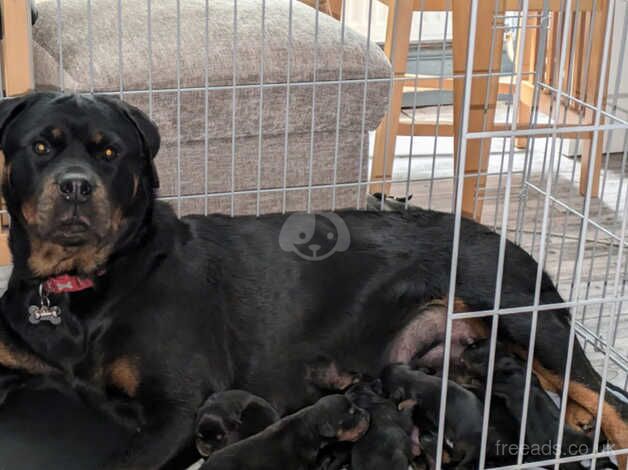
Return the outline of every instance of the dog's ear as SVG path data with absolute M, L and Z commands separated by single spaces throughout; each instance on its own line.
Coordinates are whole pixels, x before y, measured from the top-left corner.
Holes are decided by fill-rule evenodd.
M 157 125 L 141 110 L 119 99 L 110 97 L 102 96 L 101 98 L 119 109 L 129 119 L 136 129 L 141 139 L 144 152 L 149 161 L 153 189 L 159 188 L 159 180 L 154 160 L 160 148 L 161 137 Z
M 403 387 L 399 386 L 391 391 L 389 395 L 389 399 L 396 403 L 399 403 L 405 400 L 406 396 L 405 390 Z
M 370 385 L 374 393 L 378 395 L 383 396 L 384 394 L 382 381 L 379 378 L 374 380 L 370 383 Z
M 319 425 L 319 434 L 323 437 L 328 438 L 332 438 L 336 437 L 337 432 L 334 428 L 329 422 L 325 421 Z
M 25 109 L 30 95 L 26 95 L 13 98 L 7 98 L 0 101 L 0 149 L 4 147 L 4 138 L 5 130 L 9 123 Z

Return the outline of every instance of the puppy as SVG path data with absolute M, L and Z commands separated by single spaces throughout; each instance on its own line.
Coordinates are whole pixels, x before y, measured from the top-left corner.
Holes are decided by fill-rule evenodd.
M 196 421 L 196 446 L 199 453 L 204 457 L 208 457 L 211 453 L 259 432 L 279 420 L 279 416 L 273 407 L 264 399 L 243 390 L 229 390 L 211 395 L 198 411 Z
M 407 470 L 416 454 L 421 453 L 418 447 L 413 450 L 410 437 L 413 431 L 413 426 L 410 417 L 399 412 L 396 405 L 391 401 L 382 397 L 382 386 L 380 381 L 376 380 L 370 384 L 360 383 L 352 386 L 345 395 L 358 406 L 369 412 L 371 420 L 369 430 L 353 447 L 351 454 L 351 463 L 354 468 L 362 470 L 378 470 L 386 468 L 392 470 Z
M 422 442 L 430 435 L 437 435 L 438 429 L 441 389 L 441 378 L 429 375 L 403 364 L 394 364 L 386 367 L 381 375 L 385 393 L 403 408 L 413 406 L 413 423 L 418 427 Z M 470 468 L 479 456 L 481 440 L 483 409 L 481 402 L 474 394 L 452 381 L 448 381 L 448 387 L 445 426 L 445 437 L 452 449 L 451 458 L 461 468 Z
M 549 449 L 549 452 L 534 453 L 524 456 L 525 461 L 545 460 L 554 457 L 556 440 L 560 417 L 559 409 L 541 386 L 536 374 L 532 374 L 531 378 L 525 442 L 532 449 Z M 498 404 L 501 402 L 508 413 L 515 421 L 517 430 L 520 428 L 523 410 L 526 376 L 525 366 L 519 358 L 498 347 L 496 351 L 492 393 Z M 561 457 L 571 457 L 592 452 L 594 443 L 589 436 L 572 428 L 567 423 L 564 428 Z M 462 358 L 465 363 L 474 365 L 471 369 L 475 372 L 484 374 L 483 378 L 485 381 L 488 362 L 489 344 L 487 340 L 476 344 L 464 352 Z M 617 468 L 608 458 L 597 459 L 597 468 Z M 578 461 L 560 465 L 563 469 L 578 470 L 582 468 Z
M 344 441 L 355 442 L 363 436 L 369 427 L 369 416 L 367 412 L 357 407 L 344 395 L 330 395 L 321 399 L 316 403 L 282 419 L 261 432 L 212 454 L 201 468 L 205 470 L 275 470 L 280 469 L 305 470 L 315 463 L 321 447 L 331 442 Z

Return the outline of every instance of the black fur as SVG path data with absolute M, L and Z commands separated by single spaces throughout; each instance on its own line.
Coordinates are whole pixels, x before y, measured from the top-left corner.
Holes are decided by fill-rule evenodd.
M 351 452 L 351 462 L 352 468 L 363 470 L 377 470 L 386 468 L 392 470 L 407 470 L 414 458 L 410 438 L 413 428 L 412 422 L 408 416 L 399 412 L 395 403 L 382 397 L 380 391 L 365 383 L 360 383 L 351 387 L 346 394 L 356 405 L 368 411 L 371 420 L 369 429 L 362 439 L 355 444 Z
M 5 359 L 4 368 L 55 377 L 79 391 L 91 403 L 138 432 L 110 463 L 111 468 L 158 469 L 193 441 L 195 412 L 209 394 L 233 388 L 245 389 L 268 400 L 282 415 L 314 402 L 319 397 L 305 379 L 306 365 L 323 356 L 333 359 L 340 369 L 376 376 L 389 361 L 390 346 L 410 322 L 420 317 L 424 304 L 448 296 L 454 219 L 450 214 L 417 209 L 405 212 L 340 211 L 334 216 L 318 216 L 312 228 L 312 239 L 330 239 L 348 231 L 351 243 L 332 245 L 333 255 L 312 262 L 298 255 L 296 240 L 281 238 L 283 226 L 289 226 L 287 214 L 232 218 L 222 215 L 177 217 L 167 204 L 154 201 L 155 176 L 152 163 L 160 144 L 157 129 L 140 111 L 111 98 L 39 93 L 0 102 L 0 145 L 6 157 L 3 194 L 11 215 L 10 244 L 15 267 L 1 305 L 0 344 L 20 353 L 17 363 Z M 483 225 L 462 220 L 456 296 L 471 309 L 493 308 L 499 237 Z M 69 272 L 93 279 L 94 288 L 70 294 L 51 295 L 50 301 L 62 309 L 62 324 L 56 327 L 46 323 L 31 325 L 27 318 L 28 306 L 39 303 L 38 285 L 49 276 Z M 532 305 L 537 263 L 519 247 L 507 243 L 501 307 Z M 569 335 L 569 311 L 561 309 L 540 314 L 535 355 L 550 372 L 563 373 Z M 81 205 L 57 191 L 58 179 L 76 166 L 98 190 Z M 529 337 L 530 313 L 503 316 L 499 331 L 502 340 L 526 347 Z M 600 381 L 578 344 L 574 350 L 572 378 L 595 390 Z M 541 304 L 562 301 L 547 275 L 542 279 Z M 108 254 L 97 262 L 71 253 L 106 245 Z M 52 370 L 33 369 L 26 356 L 47 364 Z M 104 145 L 116 147 L 116 158 L 104 158 Z M 54 256 L 54 249 L 71 255 L 62 263 Z M 45 142 L 46 153 L 39 155 L 34 150 L 37 142 Z M 628 417 L 618 401 L 607 394 L 607 400 Z M 49 204 L 38 204 L 47 193 Z M 93 138 L 98 130 L 104 141 Z M 33 243 L 44 239 L 46 247 Z
M 350 436 L 354 440 L 362 436 L 368 427 L 368 415 L 365 411 L 355 407 L 347 398 L 341 395 L 331 395 L 321 399 L 314 405 L 307 407 L 292 415 L 285 417 L 262 432 L 223 449 L 212 454 L 203 466 L 201 470 L 274 470 L 282 468 L 294 470 L 306 470 L 314 464 L 321 448 L 329 443 L 346 440 L 346 436 Z
M 196 426 L 197 449 L 205 458 L 213 452 L 257 433 L 261 431 L 279 419 L 278 414 L 266 400 L 242 390 L 230 390 L 216 393 L 206 400 L 197 413 Z

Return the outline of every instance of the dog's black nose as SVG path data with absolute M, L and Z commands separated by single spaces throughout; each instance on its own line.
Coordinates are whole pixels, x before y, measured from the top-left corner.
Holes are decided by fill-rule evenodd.
M 77 170 L 67 172 L 60 177 L 58 181 L 60 192 L 65 199 L 80 203 L 87 202 L 92 194 L 93 186 L 88 176 L 81 171 Z

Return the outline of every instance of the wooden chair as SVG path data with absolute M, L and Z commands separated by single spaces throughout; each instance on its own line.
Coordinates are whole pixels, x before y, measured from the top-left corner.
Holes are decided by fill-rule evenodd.
M 2 41 L 2 86 L 5 96 L 21 95 L 34 89 L 33 57 L 31 45 L 31 12 L 29 0 L 0 0 L 0 10 L 2 14 L 2 30 L 3 34 Z M 8 215 L 3 213 L 0 217 L 0 265 L 6 265 L 11 263 L 11 258 L 8 246 Z M 0 151 L 0 168 L 3 168 L 3 161 L 4 157 Z
M 376 131 L 370 191 L 390 193 L 396 136 L 435 136 L 437 132 L 436 122 L 412 120 L 400 114 L 404 91 L 439 90 L 439 78 L 410 75 L 406 71 L 413 11 L 453 11 L 453 69 L 455 78 L 442 79 L 443 90 L 453 90 L 453 122 L 439 122 L 438 136 L 454 137 L 454 162 L 457 158 L 460 136 L 465 71 L 471 2 L 452 0 L 379 0 L 389 7 L 384 50 L 392 64 L 395 79 L 389 112 Z M 496 73 L 500 70 L 503 44 L 503 16 L 506 11 L 520 11 L 520 0 L 500 0 L 497 11 L 495 0 L 479 0 L 472 88 L 470 101 L 469 132 L 509 129 L 509 125 L 495 123 L 495 112 L 498 93 L 513 93 L 509 77 L 487 77 L 480 74 Z M 582 0 L 573 3 L 573 14 L 580 13 L 583 20 L 578 28 L 582 42 L 589 28 L 593 28 L 590 64 L 584 64 L 582 51 L 578 54 L 577 75 L 581 78 L 586 66 L 589 76 L 587 83 L 574 81 L 577 85 L 576 96 L 592 104 L 595 100 L 601 74 L 602 51 L 609 0 Z M 518 129 L 530 128 L 535 85 L 533 72 L 543 64 L 536 64 L 539 29 L 539 15 L 546 2 L 555 24 L 564 2 L 558 0 L 530 0 L 528 26 L 522 64 L 523 79 L 518 120 Z M 467 140 L 462 212 L 465 217 L 481 219 L 491 138 Z M 602 145 L 598 145 L 595 158 L 591 153 L 592 132 L 578 134 L 584 141 L 580 190 L 584 195 L 589 165 L 595 160 L 594 176 L 591 194 L 597 197 L 601 161 Z M 578 106 L 565 106 L 561 113 L 566 113 L 566 122 L 561 127 L 589 124 L 593 123 L 593 111 Z M 539 107 L 541 112 L 548 112 L 552 99 L 550 94 L 542 92 Z M 528 139 L 518 138 L 515 145 L 524 149 Z M 550 32 L 556 42 L 556 26 Z M 549 58 L 552 66 L 556 58 L 553 54 Z M 550 66 L 548 78 L 554 77 Z M 565 137 L 573 138 L 577 135 L 569 133 Z M 537 128 L 550 126 L 538 123 Z M 555 86 L 553 79 L 545 82 Z

